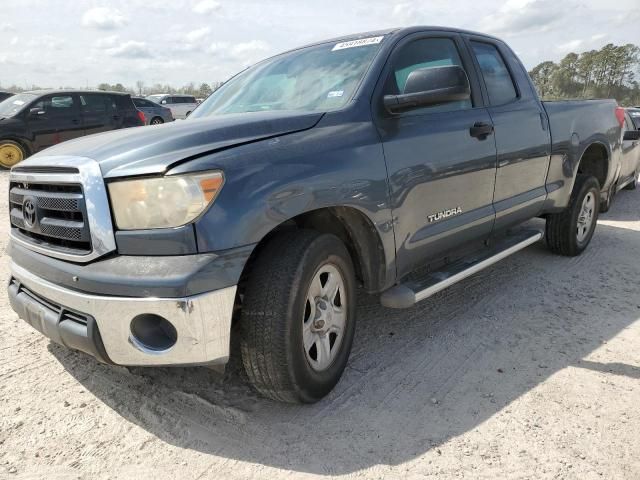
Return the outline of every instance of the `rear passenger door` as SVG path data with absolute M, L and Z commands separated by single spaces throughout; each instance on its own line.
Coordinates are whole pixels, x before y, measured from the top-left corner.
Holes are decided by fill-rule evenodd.
M 426 32 L 408 36 L 400 41 L 391 54 L 374 93 L 374 117 L 383 145 L 388 170 L 391 206 L 393 211 L 397 254 L 397 274 L 402 277 L 414 269 L 469 241 L 487 238 L 493 228 L 494 212 L 492 204 L 496 167 L 496 151 L 491 129 L 491 119 L 483 103 L 480 86 L 470 57 L 459 35 L 448 32 Z M 402 93 L 408 76 L 413 70 L 457 64 L 465 70 L 470 82 L 472 99 L 421 108 L 394 115 L 387 113 L 382 104 L 383 95 L 394 95 Z M 488 133 L 480 135 L 474 126 L 484 125 Z
M 523 67 L 515 55 L 505 44 L 482 37 L 465 36 L 468 45 L 481 77 L 485 99 L 493 123 L 497 150 L 497 170 L 493 203 L 496 211 L 495 229 L 499 230 L 528 219 L 540 212 L 546 197 L 546 180 L 550 158 L 550 135 L 546 115 Z
M 114 121 L 108 96 L 104 94 L 80 94 L 80 106 L 86 135 L 108 131 L 114 129 Z

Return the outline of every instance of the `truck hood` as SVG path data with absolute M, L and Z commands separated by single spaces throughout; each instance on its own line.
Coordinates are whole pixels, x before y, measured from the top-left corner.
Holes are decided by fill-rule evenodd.
M 257 112 L 234 114 L 198 119 L 190 119 L 154 126 L 131 128 L 89 136 L 57 145 L 47 149 L 31 158 L 40 158 L 44 156 L 70 156 L 87 157 L 97 161 L 105 178 L 139 175 L 162 174 L 178 164 L 193 158 L 240 145 L 309 129 L 316 125 L 324 113 L 280 112 Z M 28 167 L 29 159 L 22 163 Z

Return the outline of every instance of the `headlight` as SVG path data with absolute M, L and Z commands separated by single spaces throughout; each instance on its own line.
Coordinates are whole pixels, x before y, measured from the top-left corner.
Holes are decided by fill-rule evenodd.
M 189 223 L 204 211 L 215 199 L 223 184 L 224 178 L 222 172 L 207 172 L 194 174 L 132 180 L 116 181 L 108 184 L 109 193 L 117 227 L 122 230 L 166 228 L 177 227 Z

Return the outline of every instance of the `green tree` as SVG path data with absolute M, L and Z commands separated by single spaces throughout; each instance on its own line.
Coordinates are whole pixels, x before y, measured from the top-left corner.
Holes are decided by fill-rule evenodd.
M 545 61 L 535 67 L 529 73 L 533 81 L 537 88 L 539 95 L 543 98 L 545 98 L 553 96 L 553 85 L 552 80 L 556 71 L 560 68 L 552 61 Z
M 555 98 L 588 98 L 601 97 L 614 98 L 622 105 L 635 105 L 640 104 L 640 86 L 636 78 L 640 71 L 640 48 L 632 44 L 617 46 L 613 44 L 607 44 L 599 50 L 593 50 L 577 54 L 571 53 L 566 56 L 557 64 L 550 61 L 543 62 L 532 69 L 530 75 L 542 98 L 550 99 Z
M 199 90 L 198 94 L 200 98 L 205 98 L 209 96 L 212 92 L 212 90 L 208 83 L 202 83 L 200 87 L 199 86 Z

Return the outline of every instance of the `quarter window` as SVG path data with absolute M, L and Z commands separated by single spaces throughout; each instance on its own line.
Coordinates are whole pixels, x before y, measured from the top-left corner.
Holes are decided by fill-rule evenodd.
M 384 90 L 385 94 L 395 95 L 403 93 L 409 75 L 414 71 L 420 69 L 456 65 L 464 68 L 455 43 L 451 38 L 428 38 L 414 41 L 404 46 L 394 58 L 392 71 L 387 79 Z M 412 113 L 417 112 L 423 113 L 459 110 L 472 108 L 472 103 L 470 99 L 454 102 L 412 110 Z
M 472 47 L 480 67 L 484 80 L 491 105 L 501 105 L 512 101 L 518 97 L 517 92 L 511 76 L 501 55 L 496 47 L 491 44 L 479 42 L 471 42 Z

